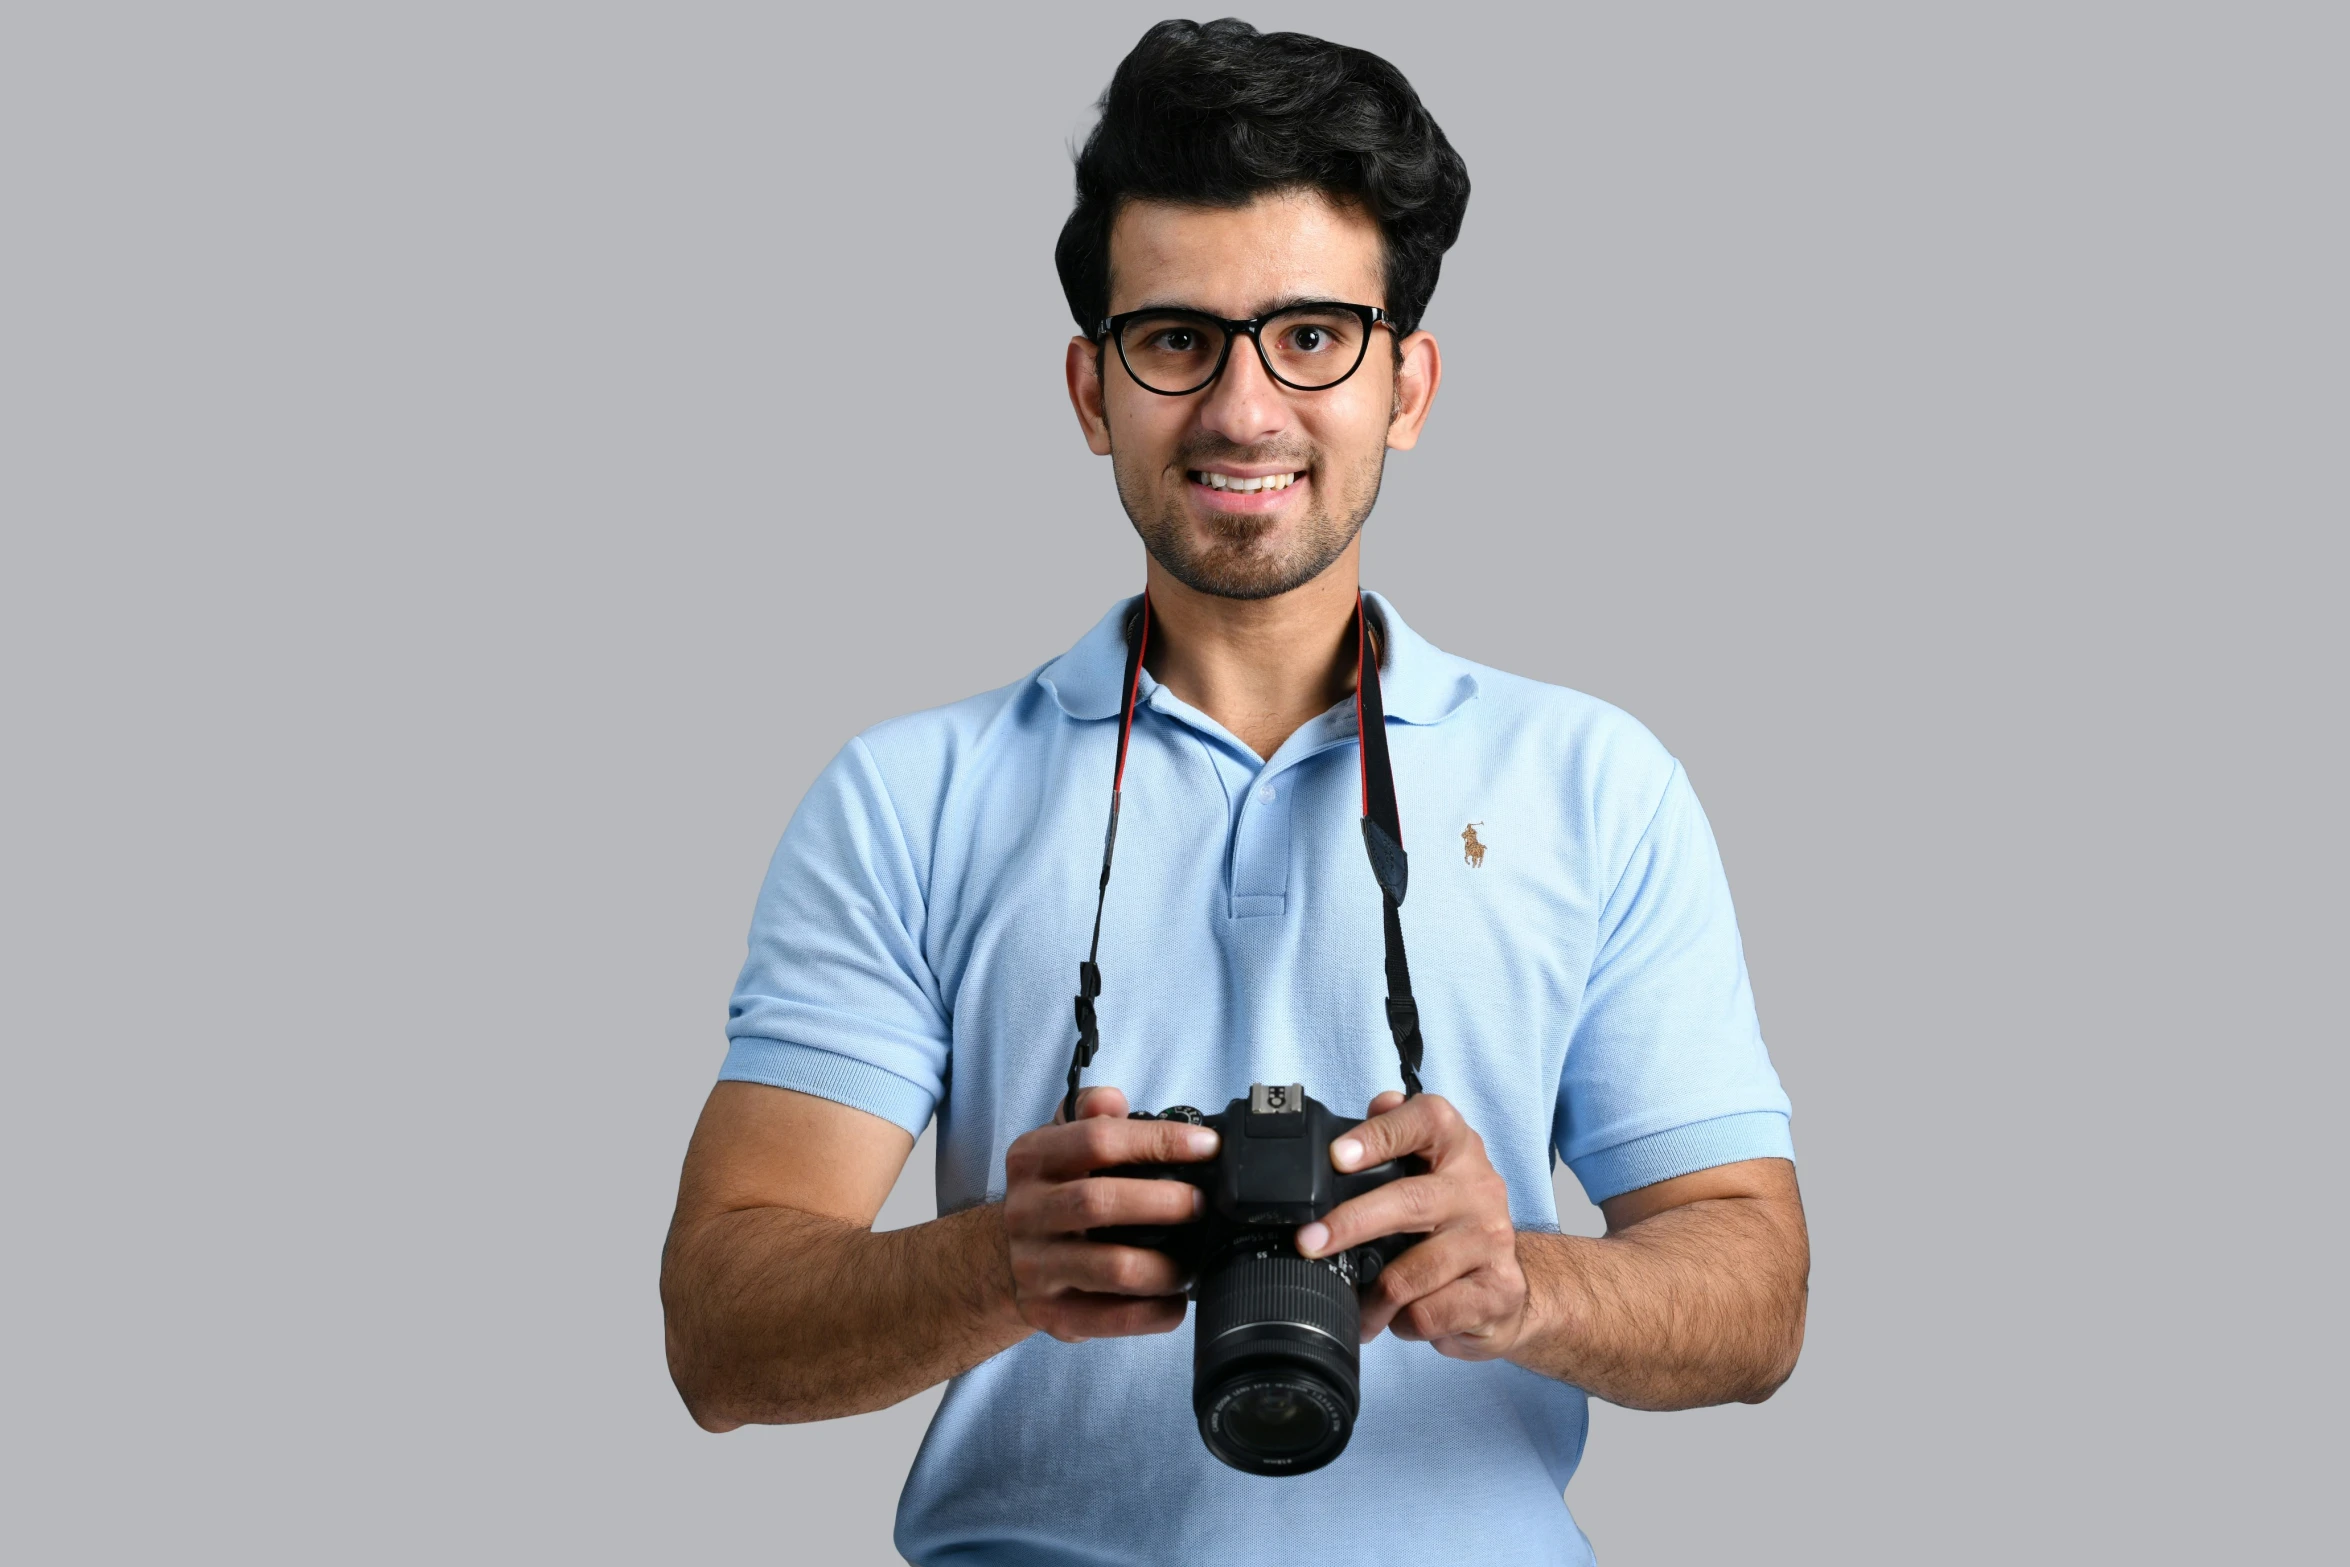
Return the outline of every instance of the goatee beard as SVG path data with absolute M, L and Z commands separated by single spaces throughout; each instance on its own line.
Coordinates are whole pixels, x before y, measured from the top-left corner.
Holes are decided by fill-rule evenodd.
M 1274 519 L 1248 516 L 1212 517 L 1205 522 L 1212 539 L 1205 547 L 1194 547 L 1196 523 L 1184 495 L 1161 499 L 1156 491 L 1133 492 L 1122 471 L 1117 475 L 1121 501 L 1152 558 L 1177 581 L 1204 595 L 1246 601 L 1276 597 L 1301 587 L 1326 571 L 1355 539 L 1375 503 L 1383 475 L 1384 453 L 1381 449 L 1359 487 L 1362 499 L 1343 516 L 1334 516 L 1326 500 L 1326 472 L 1312 476 L 1305 513 L 1297 519 L 1290 547 L 1276 551 L 1262 542 L 1280 526 Z

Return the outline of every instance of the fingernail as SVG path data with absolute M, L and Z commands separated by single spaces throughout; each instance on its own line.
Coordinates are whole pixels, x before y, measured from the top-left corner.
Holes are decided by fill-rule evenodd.
M 1186 1135 L 1186 1147 L 1194 1156 L 1203 1158 L 1214 1155 L 1221 1140 L 1216 1132 L 1205 1128 L 1193 1128 Z
M 1300 1253 L 1308 1257 L 1316 1256 L 1329 1241 L 1329 1232 L 1326 1225 L 1316 1222 L 1304 1226 L 1297 1232 L 1297 1242 Z
M 1206 1204 L 1205 1192 L 1196 1187 L 1192 1189 L 1193 1196 L 1192 1205 L 1194 1219 L 1204 1215 Z
M 1334 1162 L 1341 1170 L 1350 1170 L 1361 1160 L 1364 1151 L 1360 1142 L 1352 1138 L 1343 1138 L 1334 1143 L 1332 1151 Z

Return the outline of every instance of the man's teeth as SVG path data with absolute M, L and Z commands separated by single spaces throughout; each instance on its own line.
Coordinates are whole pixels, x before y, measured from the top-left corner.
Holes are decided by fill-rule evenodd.
M 1245 493 L 1288 488 L 1297 476 L 1296 472 L 1253 477 L 1237 477 L 1214 472 L 1200 471 L 1193 474 L 1194 480 L 1214 489 Z

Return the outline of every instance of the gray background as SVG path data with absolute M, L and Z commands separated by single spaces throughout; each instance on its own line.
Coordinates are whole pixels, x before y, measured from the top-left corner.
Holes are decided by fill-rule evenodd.
M 721 1057 L 724 1006 L 763 861 L 812 773 L 859 727 L 1020 677 L 1137 583 L 1139 552 L 1059 388 L 1067 320 L 1048 259 L 1089 103 L 1157 5 L 787 14 L 754 6 L 9 7 L 0 14 L 0 637 L 5 639 L 5 1327 L 0 1404 L 7 1553 L 25 1561 L 876 1561 L 931 1398 L 850 1422 L 705 1437 L 686 1421 L 662 1370 L 654 1265 L 687 1129 Z M 1251 16 L 1376 48 L 1406 68 L 1471 164 L 1477 195 L 1430 315 L 1450 371 L 1424 447 L 1392 463 L 1366 571 L 1441 646 L 1625 705 L 1687 762 L 1726 850 L 1768 1034 L 1792 1097 L 1817 1250 L 1808 1353 L 1772 1403 L 1661 1417 L 1602 1408 L 1571 1500 L 1607 1563 L 2281 1560 L 2313 1554 L 2335 1423 L 2339 1209 L 2316 1206 L 2338 1095 L 2345 180 L 2340 10 L 2239 5 L 1509 7 L 1279 4 Z M 940 304 L 991 372 L 926 383 L 910 358 Z M 928 1215 L 919 1159 L 889 1215 Z

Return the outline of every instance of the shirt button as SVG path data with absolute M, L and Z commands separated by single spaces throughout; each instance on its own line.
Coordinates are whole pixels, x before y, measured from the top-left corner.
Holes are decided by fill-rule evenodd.
M 1276 787 L 1270 784 L 1259 787 L 1257 794 L 1257 799 L 1260 804 L 1271 805 L 1278 799 L 1278 793 Z

